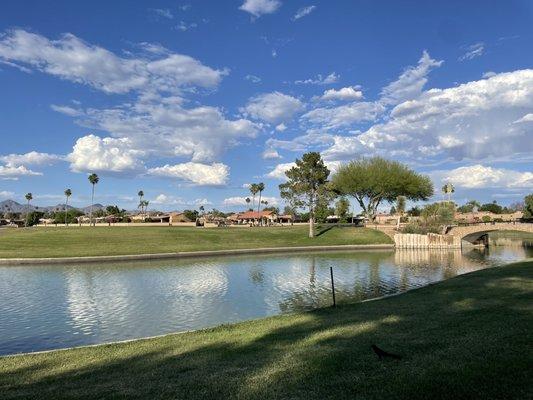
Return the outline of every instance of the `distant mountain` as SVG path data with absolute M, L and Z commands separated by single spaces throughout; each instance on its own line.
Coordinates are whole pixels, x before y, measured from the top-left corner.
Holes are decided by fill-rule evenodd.
M 30 205 L 29 207 L 25 204 L 21 204 L 13 200 L 5 200 L 0 202 L 0 212 L 3 213 L 8 212 L 17 213 L 21 213 L 29 211 L 35 211 L 35 210 L 44 212 L 63 211 L 65 210 L 65 204 L 58 204 L 54 206 L 46 206 L 42 207 L 34 205 Z M 93 204 L 93 212 L 105 208 L 102 204 Z M 90 213 L 90 206 L 81 208 L 77 208 L 77 209 L 86 214 Z M 76 209 L 75 207 L 68 205 L 67 207 L 69 210 Z
M 83 208 L 79 208 L 79 210 L 85 214 L 89 214 L 91 210 L 91 206 L 90 205 L 88 206 Z M 101 204 L 97 203 L 98 204 L 93 204 L 93 212 L 97 211 L 98 210 L 106 208 Z

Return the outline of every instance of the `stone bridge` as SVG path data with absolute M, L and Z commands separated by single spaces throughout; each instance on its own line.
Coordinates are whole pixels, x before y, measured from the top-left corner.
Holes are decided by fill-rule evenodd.
M 485 223 L 461 226 L 453 226 L 446 229 L 445 235 L 467 241 L 473 244 L 488 244 L 488 233 L 495 231 L 519 231 L 533 233 L 533 223 L 522 223 L 504 222 L 502 223 Z

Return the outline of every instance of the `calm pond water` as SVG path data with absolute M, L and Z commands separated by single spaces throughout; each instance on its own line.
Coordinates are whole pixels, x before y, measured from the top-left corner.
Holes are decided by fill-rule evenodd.
M 329 267 L 333 265 L 338 303 L 348 303 L 395 293 L 472 271 L 533 256 L 533 249 L 514 239 L 505 239 L 504 246 L 493 246 L 485 250 L 455 251 L 387 251 L 293 254 L 228 257 L 96 265 L 46 266 L 0 266 L 0 355 L 52 349 L 130 339 L 201 328 L 288 312 L 329 306 L 331 302 Z

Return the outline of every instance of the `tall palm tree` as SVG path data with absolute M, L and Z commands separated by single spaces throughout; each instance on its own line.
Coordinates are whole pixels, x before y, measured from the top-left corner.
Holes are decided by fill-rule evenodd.
M 259 214 L 262 201 L 261 203 L 261 200 L 262 192 L 265 188 L 264 182 L 263 184 L 262 182 L 257 184 L 257 189 L 259 193 L 258 210 L 257 208 L 258 213 Z M 262 218 L 259 217 L 259 215 L 258 215 L 259 219 L 261 227 L 262 225 Z
M 27 227 L 28 223 L 29 212 L 30 208 L 30 202 L 33 198 L 31 191 L 30 193 L 25 194 L 25 198 L 27 201 L 27 210 L 25 222 L 25 227 Z
M 72 194 L 72 192 L 70 188 L 68 188 L 64 191 L 65 197 L 66 195 L 65 210 L 65 226 L 68 226 L 68 218 L 67 220 L 68 212 L 68 202 L 69 198 Z
M 92 186 L 92 192 L 90 210 L 90 222 L 92 225 L 93 221 L 93 211 L 94 199 L 95 185 L 99 182 L 99 178 L 97 174 L 93 173 L 89 175 L 88 179 Z
M 245 200 L 247 204 L 248 209 L 249 209 L 249 205 L 251 201 L 252 200 L 248 197 L 246 197 Z
M 139 199 L 139 204 L 138 208 L 141 208 L 141 214 L 143 214 L 142 206 L 143 202 L 144 193 L 141 189 L 138 193 Z
M 255 209 L 255 197 L 259 190 L 258 188 L 258 184 L 254 183 L 251 183 L 249 187 L 250 192 L 252 195 L 252 209 Z
M 258 213 L 260 211 L 260 207 L 261 201 L 262 192 L 265 188 L 265 184 L 261 182 L 262 183 L 257 184 L 257 189 L 259 193 L 258 209 Z

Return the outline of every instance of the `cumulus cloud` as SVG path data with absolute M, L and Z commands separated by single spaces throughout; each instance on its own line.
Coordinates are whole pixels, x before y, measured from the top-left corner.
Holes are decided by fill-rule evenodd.
M 470 189 L 485 188 L 533 188 L 533 172 L 523 172 L 501 168 L 495 168 L 488 166 L 484 166 L 480 164 L 461 167 L 448 171 L 436 171 L 432 173 L 435 179 L 444 182 L 451 182 L 456 186 Z
M 67 157 L 71 164 L 71 170 L 78 172 L 133 172 L 142 170 L 144 166 L 140 158 L 144 155 L 142 151 L 131 148 L 132 143 L 129 139 L 125 138 L 118 139 L 109 137 L 103 138 L 91 134 L 86 136 L 79 138 L 74 145 L 73 150 Z
M 11 154 L 0 156 L 0 161 L 4 162 L 8 166 L 35 165 L 51 165 L 57 162 L 62 160 L 64 157 L 54 154 L 44 153 L 33 151 L 23 154 Z
M 428 81 L 427 76 L 431 70 L 441 66 L 443 62 L 432 59 L 427 51 L 424 51 L 416 67 L 411 66 L 404 70 L 397 80 L 384 87 L 381 93 L 381 102 L 385 104 L 392 105 L 400 103 L 415 98 L 421 94 L 424 87 Z
M 308 15 L 316 9 L 316 7 L 315 5 L 311 5 L 311 6 L 302 7 L 298 9 L 296 13 L 293 17 L 292 20 L 295 21 Z
M 363 98 L 363 94 L 359 86 L 351 86 L 347 87 L 344 87 L 338 90 L 334 89 L 329 89 L 324 91 L 323 95 L 319 97 L 320 100 L 329 101 L 341 100 L 342 101 L 359 100 Z
M 197 185 L 226 185 L 229 175 L 229 167 L 221 163 L 205 164 L 190 162 L 172 165 L 165 165 L 161 167 L 150 168 L 147 172 L 150 175 L 158 177 L 174 178 L 190 182 Z
M 520 70 L 512 72 L 498 74 L 489 78 L 470 82 L 452 88 L 427 90 L 416 98 L 402 103 L 393 108 L 387 121 L 373 125 L 363 133 L 346 137 L 336 136 L 334 145 L 324 152 L 324 156 L 329 159 L 342 159 L 364 154 L 377 154 L 410 159 L 462 159 L 480 160 L 491 158 L 509 159 L 521 155 L 530 159 L 533 149 L 533 125 L 526 123 L 513 123 L 527 115 L 533 107 L 533 70 Z
M 277 0 L 245 0 L 243 4 L 238 8 L 241 10 L 247 12 L 251 14 L 257 18 L 265 14 L 271 14 L 277 11 L 281 5 L 281 1 Z
M 274 92 L 261 94 L 250 99 L 247 105 L 240 110 L 247 116 L 273 124 L 278 124 L 282 122 L 290 120 L 297 112 L 301 111 L 304 107 L 303 103 L 297 98 L 276 91 Z
M 19 177 L 28 176 L 39 176 L 43 173 L 33 171 L 29 169 L 22 165 L 18 166 L 12 166 L 6 165 L 4 166 L 0 165 L 0 179 L 14 180 L 18 180 Z
M 133 91 L 154 90 L 177 93 L 183 88 L 192 86 L 209 87 L 216 86 L 228 71 L 209 68 L 190 56 L 173 53 L 166 54 L 159 59 L 135 58 L 123 58 L 101 47 L 89 44 L 70 33 L 64 34 L 57 40 L 51 40 L 43 36 L 20 29 L 8 31 L 0 36 L 0 60 L 13 63 L 22 67 L 34 69 L 71 81 L 88 85 L 107 93 L 125 93 Z
M 467 51 L 463 55 L 459 57 L 459 61 L 471 60 L 474 58 L 481 56 L 484 52 L 485 46 L 483 42 L 479 42 L 474 44 L 467 47 L 466 48 Z
M 325 76 L 319 74 L 314 78 L 310 78 L 302 80 L 297 80 L 293 83 L 303 85 L 311 84 L 309 85 L 326 85 L 335 83 L 339 81 L 340 77 L 340 75 L 339 75 L 334 72 L 331 73 Z

